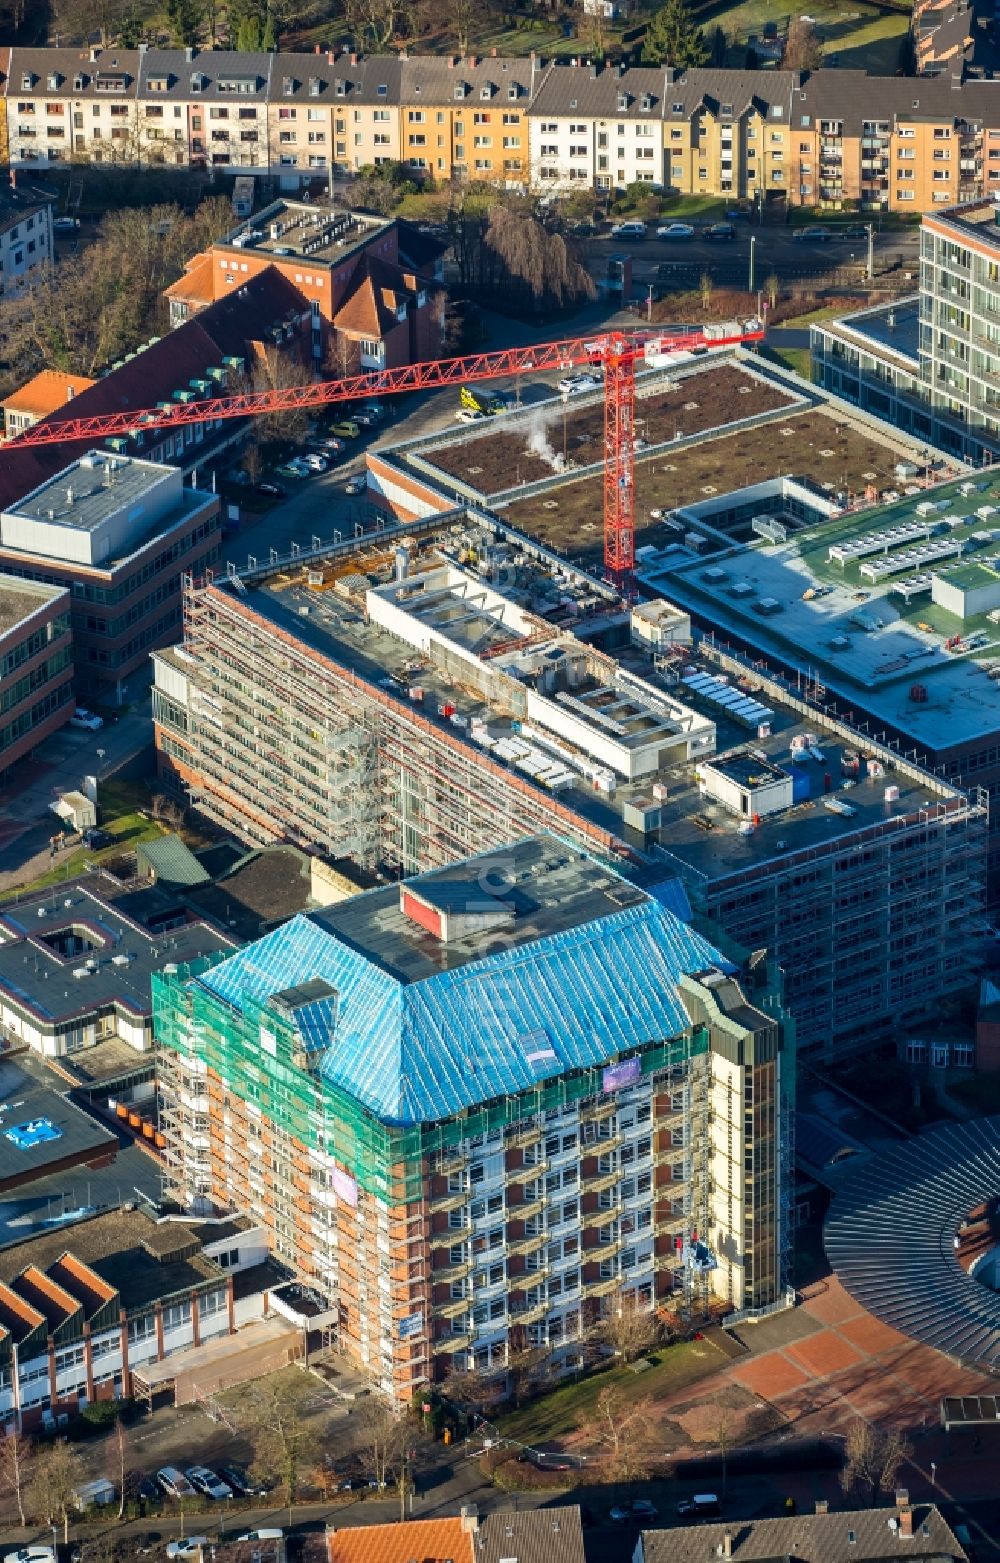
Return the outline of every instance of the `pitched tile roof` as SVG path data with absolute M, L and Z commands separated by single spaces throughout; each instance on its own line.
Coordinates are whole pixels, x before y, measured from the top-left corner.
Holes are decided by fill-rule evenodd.
M 214 260 L 210 252 L 201 252 L 187 262 L 184 275 L 164 290 L 164 296 L 168 299 L 181 299 L 203 304 L 213 301 L 212 279 Z
M 415 290 L 401 269 L 373 255 L 365 254 L 360 260 L 350 280 L 350 291 L 333 319 L 336 329 L 362 334 L 374 338 L 381 338 L 399 324 L 395 310 L 403 302 L 415 296 Z
M 459 100 L 478 105 L 485 101 L 498 106 L 514 101 L 525 104 L 550 67 L 541 64 L 536 57 L 503 57 L 490 55 L 464 57 L 412 56 L 403 58 L 401 85 L 404 103 L 413 107 L 421 103 L 452 104 Z M 464 88 L 464 93 L 456 98 L 456 90 Z
M 194 95 L 200 99 L 244 104 L 267 98 L 273 55 L 265 52 L 245 53 L 237 51 L 159 49 L 146 51 L 142 57 L 137 96 L 158 101 L 165 99 L 189 99 Z M 236 92 L 228 83 L 253 82 L 253 90 Z M 165 81 L 165 87 L 152 88 L 151 81 Z M 196 89 L 192 86 L 196 78 L 200 84 Z
M 302 313 L 306 304 L 296 288 L 275 268 L 271 266 L 96 382 L 73 401 L 72 415 L 81 417 L 149 407 L 168 397 L 227 356 L 247 356 L 251 344 L 273 323 L 291 312 Z M 15 444 L 6 445 L 0 467 L 0 506 L 10 505 L 44 482 L 95 443 L 91 440 L 36 448 L 20 448 Z M 52 417 L 68 416 L 64 408 Z
M 40 417 L 64 407 L 66 403 L 96 383 L 92 378 L 53 370 L 43 370 L 6 398 L 3 405 L 6 410 L 32 413 Z
M 65 98 L 70 91 L 74 99 L 106 99 L 110 101 L 135 98 L 142 55 L 137 49 L 33 48 L 16 46 L 11 51 L 7 95 L 30 91 L 32 97 Z M 108 83 L 121 79 L 124 91 L 108 91 Z M 31 76 L 31 88 L 22 88 L 24 75 Z
M 328 1563 L 474 1563 L 471 1535 L 463 1531 L 461 1518 L 452 1517 L 341 1529 L 328 1533 Z
M 949 77 L 873 78 L 861 70 L 820 70 L 803 79 L 792 95 L 791 124 L 796 128 L 823 118 L 842 120 L 846 135 L 860 135 L 863 123 L 876 118 L 902 123 L 973 121 L 988 126 L 1000 125 L 1000 93 L 993 82 L 967 81 L 958 90 Z
M 474 1540 L 474 1563 L 500 1563 L 506 1559 L 516 1558 L 517 1563 L 584 1563 L 585 1557 L 580 1510 L 577 1506 L 558 1507 L 553 1508 L 493 1513 L 481 1519 Z
M 661 1531 L 645 1531 L 641 1537 L 642 1563 L 701 1563 L 723 1553 L 726 1536 L 730 1536 L 733 1563 L 756 1563 L 781 1558 L 794 1558 L 801 1563 L 857 1563 L 877 1559 L 882 1563 L 901 1558 L 966 1559 L 966 1555 L 947 1522 L 934 1505 L 913 1506 L 913 1537 L 904 1537 L 890 1523 L 900 1511 L 890 1507 L 684 1527 Z
M 531 109 L 533 115 L 566 115 L 575 113 L 600 118 L 670 118 L 676 115 L 689 116 L 705 103 L 717 112 L 722 103 L 730 104 L 735 117 L 754 104 L 767 115 L 774 104 L 781 106 L 786 120 L 792 91 L 799 79 L 797 73 L 785 71 L 755 71 L 716 69 L 693 69 L 682 74 L 669 68 L 626 68 L 554 64 L 538 87 Z

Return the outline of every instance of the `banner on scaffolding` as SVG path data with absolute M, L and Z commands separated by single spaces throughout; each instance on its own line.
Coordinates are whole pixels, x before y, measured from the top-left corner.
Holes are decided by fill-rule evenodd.
M 621 1062 L 611 1065 L 604 1069 L 602 1079 L 602 1088 L 605 1093 L 610 1093 L 627 1087 L 636 1083 L 641 1079 L 642 1069 L 641 1058 L 637 1055 Z

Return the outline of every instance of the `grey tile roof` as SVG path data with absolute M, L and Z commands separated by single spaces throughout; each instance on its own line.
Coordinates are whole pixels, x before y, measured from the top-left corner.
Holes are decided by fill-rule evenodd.
M 503 1560 L 516 1559 L 518 1563 L 584 1563 L 585 1556 L 579 1506 L 558 1507 L 493 1513 L 481 1519 L 478 1531 L 473 1534 L 474 1563 L 499 1563 Z
M 34 97 L 118 100 L 135 97 L 141 58 L 140 51 L 123 49 L 91 50 L 76 48 L 31 48 L 13 47 L 11 54 L 6 95 L 14 98 L 27 93 Z M 99 84 L 120 78 L 124 84 L 124 92 L 103 90 Z M 30 88 L 23 85 L 24 77 L 31 77 Z
M 699 68 L 686 72 L 683 79 L 684 93 L 695 95 L 716 113 L 722 104 L 730 104 L 735 118 L 754 105 L 768 117 L 775 106 L 782 107 L 781 119 L 788 121 L 792 95 L 800 80 L 800 73 L 789 71 L 758 71 Z
M 156 101 L 167 99 L 189 99 L 193 96 L 210 101 L 243 104 L 268 98 L 273 56 L 265 52 L 244 53 L 237 51 L 185 50 L 144 50 L 140 67 L 139 97 Z M 230 83 L 253 82 L 251 91 L 236 91 Z M 166 80 L 166 89 L 150 87 L 151 80 Z M 193 88 L 195 78 L 201 83 L 197 89 Z
M 967 81 L 958 89 L 946 75 L 938 78 L 871 77 L 863 71 L 827 70 L 810 74 L 793 93 L 791 117 L 792 126 L 800 126 L 802 117 L 840 119 L 847 135 L 860 135 L 864 120 L 881 119 L 901 122 L 966 120 L 993 126 L 1000 124 L 1000 93 L 993 82 Z
M 526 57 L 473 56 L 462 59 L 457 57 L 411 56 L 402 59 L 402 101 L 409 106 L 424 103 L 453 104 L 457 101 L 466 101 L 470 106 L 490 101 L 496 106 L 510 102 L 509 89 L 517 87 L 517 100 L 526 105 L 539 82 L 551 68 L 542 65 L 535 56 Z M 465 86 L 465 99 L 456 99 L 456 89 Z M 482 97 L 488 89 L 489 99 Z
M 342 53 L 338 56 L 322 53 L 278 53 L 273 58 L 270 99 L 275 103 L 286 101 L 334 103 L 348 101 L 355 104 L 395 104 L 399 102 L 401 67 L 399 59 L 392 55 L 361 59 Z
M 889 1507 L 746 1521 L 735 1521 L 643 1532 L 641 1563 L 706 1563 L 724 1554 L 727 1534 L 730 1538 L 733 1563 L 759 1563 L 763 1560 L 794 1558 L 800 1563 L 860 1563 L 864 1560 L 929 1559 L 966 1559 L 966 1554 L 944 1518 L 934 1505 L 916 1504 L 913 1508 L 913 1537 L 905 1538 L 889 1524 L 900 1512 L 894 1507 Z
M 670 119 L 692 116 L 703 104 L 718 113 L 722 104 L 730 105 L 735 118 L 755 104 L 767 116 L 775 103 L 782 108 L 781 118 L 787 121 L 792 92 L 800 77 L 794 72 L 698 69 L 679 74 L 669 69 L 646 67 L 626 69 L 588 65 L 553 65 L 544 76 L 532 104 L 532 114 L 562 116 L 577 113 L 598 118 L 653 117 Z

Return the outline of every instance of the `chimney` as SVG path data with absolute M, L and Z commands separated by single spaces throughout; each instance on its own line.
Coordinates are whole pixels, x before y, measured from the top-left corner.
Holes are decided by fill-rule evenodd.
M 724 1535 L 723 1540 L 723 1554 L 726 1559 L 732 1559 L 733 1555 L 733 1537 L 731 1532 L 727 1531 Z
M 462 1505 L 460 1512 L 462 1533 L 467 1534 L 477 1533 L 479 1527 L 478 1518 L 478 1507 L 474 1504 Z
M 477 66 L 478 62 L 478 56 L 472 53 L 468 58 L 468 63 L 470 70 L 474 70 Z
M 189 63 L 193 61 L 195 53 L 194 47 L 189 45 L 185 47 L 185 60 Z
M 314 45 L 314 52 L 317 57 L 322 53 L 321 45 L 318 43 Z
M 328 65 L 333 66 L 336 62 L 336 54 L 334 50 L 329 50 L 326 57 Z
M 456 62 L 456 57 L 450 54 L 447 58 L 447 69 L 454 70 Z
M 829 1507 L 828 1500 L 824 1498 L 817 1498 L 815 1502 L 815 1513 L 818 1515 L 825 1515 L 829 1513 Z
M 899 1508 L 899 1536 L 902 1538 L 913 1538 L 913 1509 L 908 1505 Z
M 491 49 L 491 57 L 496 59 L 498 52 L 497 47 L 493 46 Z
M 94 46 L 89 49 L 89 57 L 90 63 L 96 63 L 101 52 L 99 47 Z
M 358 54 L 352 51 L 349 58 L 351 66 L 357 66 L 358 62 Z

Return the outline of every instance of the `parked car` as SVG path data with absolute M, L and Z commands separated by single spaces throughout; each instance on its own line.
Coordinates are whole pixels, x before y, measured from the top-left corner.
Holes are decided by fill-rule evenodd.
M 314 473 L 325 473 L 329 468 L 329 461 L 326 456 L 316 452 L 310 452 L 303 458 L 307 467 Z
M 384 421 L 386 414 L 386 410 L 384 405 L 381 401 L 373 400 L 363 404 L 363 410 L 373 416 L 377 422 Z
M 354 412 L 352 416 L 353 421 L 365 428 L 369 428 L 373 427 L 380 421 L 377 415 L 369 408 L 361 407 Z
M 94 826 L 84 831 L 82 838 L 84 847 L 90 850 L 98 850 L 112 845 L 114 838 L 107 832 Z
M 677 1505 L 677 1513 L 679 1517 L 700 1517 L 705 1518 L 718 1516 L 721 1512 L 718 1495 L 710 1493 L 697 1494 L 688 1500 L 684 1500 Z
M 190 1497 L 195 1495 L 196 1490 L 184 1473 L 175 1467 L 167 1466 L 157 1471 L 156 1479 L 162 1492 L 167 1496 L 175 1498 Z
M 584 371 L 579 373 L 567 376 L 559 382 L 558 388 L 561 394 L 566 395 L 580 394 L 601 388 L 602 381 L 595 371 Z
M 863 240 L 868 238 L 868 230 L 866 226 L 858 224 L 848 226 L 839 230 L 837 237 L 846 240 Z
M 304 460 L 298 457 L 293 457 L 292 459 L 276 468 L 276 475 L 287 479 L 302 480 L 308 478 L 311 474 L 311 470 Z
M 731 222 L 716 222 L 707 226 L 703 233 L 704 239 L 712 241 L 730 241 L 735 239 L 736 235 L 735 228 Z
M 468 407 L 462 407 L 455 414 L 456 420 L 464 424 L 469 424 L 486 419 L 486 414 L 478 410 Z
M 280 1540 L 284 1538 L 284 1533 L 283 1529 L 275 1527 L 251 1530 L 241 1534 L 234 1538 L 240 1542 L 251 1542 L 269 1540 Z
M 611 238 L 631 238 L 642 239 L 646 237 L 646 226 L 644 222 L 637 220 L 626 220 L 613 224 L 611 231 Z
M 57 1563 L 57 1557 L 54 1549 L 35 1545 L 31 1545 L 5 1554 L 5 1563 Z
M 105 725 L 102 717 L 82 707 L 77 707 L 69 720 L 70 725 L 79 728 L 95 731 L 100 730 Z
M 206 1467 L 194 1466 L 185 1471 L 186 1477 L 195 1489 L 211 1499 L 218 1501 L 231 1498 L 233 1494 L 231 1487 L 217 1475 Z
M 824 243 L 837 236 L 834 230 L 824 225 L 811 224 L 794 231 L 793 240 L 800 242 L 811 242 Z
M 282 485 L 271 480 L 266 480 L 259 482 L 256 486 L 256 491 L 261 494 L 273 497 L 285 497 L 287 494 L 287 489 Z
M 169 1542 L 166 1547 L 166 1556 L 170 1559 L 185 1559 L 197 1557 L 200 1553 L 201 1549 L 209 1545 L 209 1537 L 202 1535 L 194 1535 Z
M 693 226 L 684 222 L 675 221 L 657 226 L 656 237 L 663 239 L 689 239 L 693 237 L 695 230 Z
M 367 480 L 365 474 L 360 474 L 350 478 L 345 487 L 345 494 L 353 496 L 364 494 L 367 490 Z
M 80 230 L 80 219 L 69 216 L 60 216 L 53 219 L 53 229 L 56 234 L 74 233 Z
M 358 437 L 360 433 L 360 426 L 356 421 L 350 420 L 344 420 L 331 425 L 331 434 L 347 439 L 353 439 Z
M 654 1520 L 658 1517 L 658 1511 L 656 1507 L 650 1500 L 641 1498 L 633 1501 L 632 1506 L 632 1514 L 633 1518 L 641 1521 Z
M 616 1524 L 622 1524 L 627 1523 L 632 1519 L 631 1507 L 627 1504 L 615 1505 L 609 1512 L 609 1519 Z
M 236 1494 L 243 1496 L 266 1496 L 267 1489 L 260 1484 L 251 1482 L 245 1470 L 237 1465 L 226 1465 L 218 1469 L 218 1476 L 229 1485 Z

